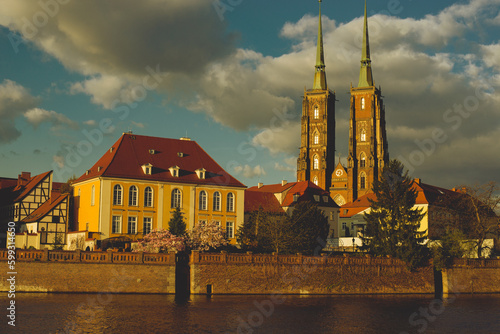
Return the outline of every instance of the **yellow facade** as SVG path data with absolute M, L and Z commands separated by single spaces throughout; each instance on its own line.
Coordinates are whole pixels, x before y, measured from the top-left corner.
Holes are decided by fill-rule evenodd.
M 240 187 L 235 187 L 208 185 L 201 185 L 139 180 L 100 177 L 88 180 L 74 185 L 74 195 L 76 199 L 78 226 L 78 230 L 86 230 L 90 232 L 100 232 L 100 239 L 121 236 L 127 236 L 135 240 L 140 239 L 148 229 L 168 229 L 168 223 L 175 208 L 172 204 L 172 196 L 175 189 L 180 191 L 180 207 L 185 219 L 187 230 L 191 230 L 199 222 L 218 221 L 224 231 L 232 225 L 230 243 L 236 244 L 235 234 L 239 224 L 243 223 L 244 209 L 244 189 Z M 214 205 L 214 196 L 217 191 L 220 195 L 220 206 Z M 228 210 L 228 194 L 233 196 L 232 210 Z M 206 195 L 206 201 L 200 202 L 200 194 L 204 191 Z M 130 193 L 130 189 L 134 186 L 137 190 L 137 197 Z M 152 196 L 151 200 L 146 201 L 146 188 Z M 94 205 L 92 205 L 92 188 L 94 188 Z M 204 203 L 206 207 L 199 206 Z M 118 186 L 117 191 L 114 186 Z

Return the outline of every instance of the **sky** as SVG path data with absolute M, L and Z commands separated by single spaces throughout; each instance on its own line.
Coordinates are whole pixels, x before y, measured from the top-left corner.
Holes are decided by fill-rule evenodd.
M 124 132 L 171 138 L 189 137 L 197 142 L 226 170 L 246 185 L 279 183 L 283 179 L 296 182 L 296 160 L 300 144 L 300 119 L 303 90 L 313 88 L 319 2 L 311 0 L 266 1 L 262 0 L 85 0 L 2 0 L 0 11 L 0 176 L 14 178 L 24 170 L 36 174 L 54 169 L 54 180 L 62 182 L 89 169 Z M 412 176 L 427 183 L 448 188 L 500 180 L 500 0 L 441 1 L 421 0 L 370 0 L 368 4 L 371 56 L 375 85 L 380 86 L 384 97 L 390 158 L 402 160 Z M 336 91 L 336 152 L 345 164 L 348 153 L 349 88 L 357 84 L 361 55 L 364 0 L 343 1 L 323 0 L 322 11 L 326 70 L 329 89 Z

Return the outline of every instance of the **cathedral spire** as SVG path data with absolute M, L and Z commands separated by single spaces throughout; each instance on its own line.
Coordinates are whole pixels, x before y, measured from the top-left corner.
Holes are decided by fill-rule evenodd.
M 321 0 L 319 0 L 319 24 L 318 29 L 317 52 L 316 61 L 315 70 L 316 68 L 314 80 L 313 89 L 326 90 L 327 87 L 324 58 L 323 43 L 322 31 L 321 16 Z
M 358 87 L 368 87 L 373 86 L 373 78 L 372 74 L 370 54 L 369 41 L 368 27 L 367 18 L 367 9 L 366 0 L 365 1 L 364 22 L 363 39 L 362 52 L 361 67 L 359 79 Z

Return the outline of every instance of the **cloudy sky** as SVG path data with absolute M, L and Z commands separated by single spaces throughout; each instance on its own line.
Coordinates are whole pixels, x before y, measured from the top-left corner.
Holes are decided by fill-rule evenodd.
M 304 88 L 310 89 L 313 83 L 318 12 L 318 2 L 301 0 L 274 1 L 256 0 L 85 0 L 2 0 L 0 11 L 0 176 L 15 177 L 23 170 L 36 174 L 53 169 L 56 181 L 64 181 L 73 175 L 80 176 L 125 132 L 173 138 L 187 136 L 195 140 L 228 171 L 249 187 L 261 182 L 276 183 L 283 179 L 295 181 L 296 157 L 299 145 L 301 101 Z M 441 1 L 421 0 L 368 1 L 370 37 L 375 84 L 381 86 L 385 102 L 390 156 L 402 160 L 413 176 L 435 185 L 446 187 L 500 180 L 500 0 Z M 322 6 L 328 86 L 337 93 L 336 127 L 337 151 L 344 161 L 347 154 L 349 88 L 357 82 L 361 53 L 363 0 L 349 1 L 324 0 Z

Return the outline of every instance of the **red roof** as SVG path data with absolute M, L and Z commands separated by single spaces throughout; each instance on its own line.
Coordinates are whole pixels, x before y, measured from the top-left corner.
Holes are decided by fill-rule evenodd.
M 15 193 L 16 191 L 20 192 L 14 200 L 14 202 L 20 201 L 21 200 L 29 194 L 38 184 L 50 174 L 53 172 L 51 171 L 47 171 L 49 172 L 46 172 L 30 178 L 30 179 L 26 185 L 17 185 L 13 190 Z
M 457 194 L 455 191 L 431 185 L 423 183 L 417 178 L 413 183 L 413 188 L 417 190 L 417 196 L 415 204 L 433 204 L 442 196 L 448 196 Z M 346 204 L 341 207 L 340 214 L 341 218 L 351 217 L 356 214 L 363 211 L 371 206 L 370 200 L 376 200 L 376 197 L 374 193 L 369 193 L 369 194 L 362 196 L 354 201 Z
M 67 198 L 70 194 L 62 194 L 52 191 L 50 199 L 46 201 L 27 217 L 22 220 L 22 222 L 27 223 L 36 222 L 40 220 L 45 216 L 51 212 L 54 208 Z
M 101 176 L 170 182 L 246 187 L 243 184 L 229 174 L 219 165 L 194 141 L 145 136 L 127 133 L 121 136 L 118 140 L 97 162 L 90 170 L 75 181 L 75 183 Z M 153 167 L 151 175 L 146 175 L 141 167 L 150 163 Z M 169 168 L 179 166 L 179 176 L 175 177 L 171 175 Z M 206 170 L 204 180 L 197 177 L 196 170 L 202 168 Z
M 250 191 L 248 188 L 245 192 L 245 202 L 244 209 L 245 207 L 245 212 L 249 212 L 258 211 L 261 206 L 265 212 L 278 213 L 284 213 L 284 211 L 280 204 L 278 200 L 273 193 L 269 193 L 254 191 Z
M 273 198 L 275 193 L 280 193 L 285 196 L 281 204 L 282 207 L 288 207 L 297 202 L 309 201 L 317 203 L 321 206 L 338 207 L 338 206 L 331 198 L 329 193 L 313 183 L 309 181 L 302 181 L 300 182 L 295 182 L 287 183 L 284 185 L 280 184 L 266 185 L 260 187 L 252 187 L 246 190 L 246 196 L 252 192 L 273 194 Z M 298 195 L 298 200 L 294 199 L 294 195 Z M 244 211 L 249 211 L 246 207 Z

